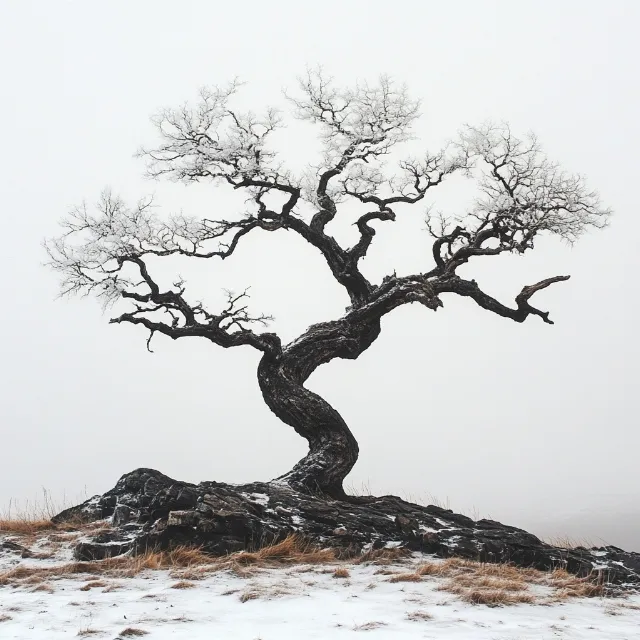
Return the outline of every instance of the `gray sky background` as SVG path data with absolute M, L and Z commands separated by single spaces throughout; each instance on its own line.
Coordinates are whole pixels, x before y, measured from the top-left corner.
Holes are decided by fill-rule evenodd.
M 493 517 L 544 534 L 563 532 L 640 549 L 640 433 L 637 414 L 640 350 L 637 334 L 640 220 L 637 213 L 640 92 L 638 80 L 640 4 L 634 1 L 476 2 L 387 1 L 261 2 L 68 2 L 0 0 L 0 54 L 2 146 L 0 177 L 2 220 L 0 346 L 0 510 L 12 500 L 34 500 L 44 486 L 57 501 L 105 491 L 134 467 L 148 466 L 185 480 L 245 481 L 271 478 L 288 470 L 305 452 L 305 442 L 267 410 L 260 395 L 255 372 L 259 354 L 249 349 L 222 350 L 204 341 L 154 340 L 155 354 L 145 352 L 145 334 L 134 326 L 110 326 L 94 300 L 56 301 L 57 278 L 43 267 L 42 238 L 57 234 L 56 221 L 83 199 L 94 202 L 105 185 L 132 200 L 152 192 L 165 211 L 222 215 L 238 201 L 208 185 L 188 187 L 143 180 L 143 162 L 132 157 L 139 145 L 156 140 L 148 117 L 158 109 L 192 99 L 201 85 L 226 82 L 237 75 L 249 83 L 239 101 L 256 109 L 282 103 L 281 88 L 292 87 L 307 65 L 320 64 L 341 83 L 391 74 L 424 101 L 416 132 L 432 150 L 465 123 L 507 119 L 516 133 L 536 132 L 549 155 L 568 169 L 585 174 L 616 214 L 609 229 L 589 235 L 571 249 L 549 239 L 524 258 L 486 258 L 466 273 L 508 304 L 524 285 L 552 275 L 571 273 L 573 279 L 536 295 L 538 306 L 551 310 L 554 327 L 532 318 L 521 326 L 489 313 L 464 300 L 447 298 L 436 315 L 423 307 L 405 306 L 385 318 L 380 339 L 356 362 L 334 361 L 318 370 L 307 383 L 340 410 L 361 444 L 361 457 L 348 482 L 427 501 L 432 494 L 457 510 Z M 215 299 L 221 288 L 252 286 L 252 308 L 276 316 L 275 330 L 290 340 L 312 323 L 340 315 L 348 302 L 319 255 L 285 233 L 253 236 L 230 260 L 181 271 L 196 290 Z M 395 268 L 400 273 L 429 269 L 429 245 L 422 208 L 415 207 L 379 232 L 365 267 L 375 280 Z M 308 131 L 297 124 L 281 137 L 283 155 L 295 167 L 309 160 L 318 149 Z M 462 203 L 455 184 L 433 193 L 438 207 L 454 213 Z M 354 231 L 339 222 L 333 230 L 342 239 Z

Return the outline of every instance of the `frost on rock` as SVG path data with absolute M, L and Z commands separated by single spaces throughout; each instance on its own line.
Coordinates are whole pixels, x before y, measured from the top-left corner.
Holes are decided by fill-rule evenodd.
M 113 528 L 78 541 L 75 552 L 78 559 L 101 558 L 153 549 L 187 545 L 199 546 L 204 552 L 221 555 L 277 542 L 294 533 L 322 546 L 344 549 L 347 554 L 360 554 L 368 550 L 402 548 L 410 552 L 422 552 L 444 557 L 455 556 L 489 562 L 506 562 L 544 570 L 562 567 L 583 577 L 602 570 L 604 580 L 612 584 L 640 585 L 640 554 L 625 552 L 614 547 L 594 549 L 566 549 L 550 546 L 526 531 L 490 520 L 475 520 L 439 507 L 412 504 L 393 496 L 359 498 L 343 501 L 297 491 L 281 483 L 254 483 L 242 486 L 205 481 L 197 485 L 176 481 L 152 469 L 139 469 L 122 477 L 113 489 L 57 516 L 56 521 L 72 520 L 79 515 L 86 519 L 112 519 Z
M 241 494 L 249 500 L 256 503 L 266 507 L 269 503 L 269 496 L 265 494 L 257 493 L 251 494 Z

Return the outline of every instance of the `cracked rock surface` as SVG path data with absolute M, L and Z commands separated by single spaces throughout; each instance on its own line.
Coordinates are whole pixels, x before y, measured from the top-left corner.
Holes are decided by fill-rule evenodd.
M 526 531 L 487 519 L 475 520 L 439 507 L 415 505 L 394 496 L 352 498 L 348 501 L 333 500 L 296 491 L 283 482 L 255 483 L 236 485 L 212 482 L 193 484 L 174 480 L 155 470 L 142 468 L 122 476 L 114 488 L 56 516 L 54 522 L 76 519 L 91 521 L 110 519 L 113 529 L 78 543 L 74 554 L 81 560 L 98 559 L 155 548 L 165 549 L 180 545 L 200 546 L 206 552 L 221 555 L 275 542 L 295 533 L 321 545 L 344 549 L 346 555 L 384 547 L 401 547 L 445 557 L 456 556 L 488 562 L 510 562 L 517 565 L 545 570 L 561 567 L 582 577 L 599 571 L 607 583 L 621 587 L 640 588 L 640 555 L 611 546 L 590 549 L 582 548 L 567 549 L 550 546 Z

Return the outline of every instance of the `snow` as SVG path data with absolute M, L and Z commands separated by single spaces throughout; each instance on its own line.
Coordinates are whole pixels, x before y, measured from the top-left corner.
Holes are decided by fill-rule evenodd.
M 98 632 L 85 637 L 115 639 L 127 626 L 148 632 L 149 639 L 210 640 L 214 638 L 244 640 L 355 639 L 367 630 L 374 640 L 411 638 L 449 640 L 545 640 L 554 638 L 608 640 L 640 638 L 640 593 L 623 598 L 574 599 L 551 605 L 529 604 L 495 608 L 466 604 L 447 592 L 437 590 L 443 579 L 429 576 L 420 582 L 389 582 L 388 570 L 406 572 L 426 558 L 417 555 L 399 565 L 381 566 L 340 563 L 351 575 L 341 579 L 334 577 L 334 564 L 262 569 L 242 576 L 227 571 L 208 574 L 204 579 L 191 582 L 193 588 L 173 589 L 178 579 L 165 570 L 149 571 L 125 578 L 80 575 L 48 580 L 53 592 L 35 591 L 36 585 L 0 586 L 0 621 L 0 639 L 67 640 L 89 629 Z M 22 559 L 15 553 L 0 554 L 0 573 L 11 567 L 60 564 L 69 560 L 69 548 L 63 547 L 52 560 Z M 98 578 L 105 583 L 83 591 L 81 587 Z M 531 592 L 543 594 L 545 587 L 533 587 Z
M 251 493 L 253 494 L 241 493 L 244 497 L 253 502 L 259 504 L 266 507 L 269 503 L 269 496 L 265 494 L 259 493 Z
M 437 532 L 438 530 L 431 527 L 425 526 L 427 525 L 420 524 L 419 527 L 420 531 L 427 533 Z

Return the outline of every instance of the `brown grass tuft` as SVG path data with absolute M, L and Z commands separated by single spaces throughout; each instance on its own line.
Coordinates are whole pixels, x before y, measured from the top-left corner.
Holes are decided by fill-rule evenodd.
M 80 591 L 88 591 L 93 588 L 107 587 L 108 585 L 109 584 L 104 581 L 100 580 L 96 580 L 88 582 L 86 584 L 81 587 L 80 586 Z
M 16 519 L 0 519 L 0 533 L 6 533 L 16 535 L 30 536 L 44 531 L 55 530 L 55 525 L 48 519 L 30 519 L 21 517 Z
M 556 600 L 562 600 L 573 597 L 598 597 L 604 595 L 604 586 L 601 575 L 597 574 L 593 576 L 579 577 L 561 568 L 556 568 L 551 572 L 543 575 L 541 582 L 557 589 Z
M 241 594 L 239 598 L 240 602 L 244 603 L 250 600 L 256 599 L 259 598 L 259 593 L 255 591 L 246 591 Z
M 407 558 L 412 554 L 409 550 L 402 548 L 384 548 L 382 549 L 370 550 L 353 559 L 355 564 L 375 564 L 386 565 L 394 563 Z
M 348 569 L 343 567 L 339 568 L 337 568 L 333 573 L 333 577 L 341 579 L 348 578 L 350 577 L 350 573 Z
M 8 621 L 12 619 L 12 617 L 6 614 L 0 614 L 0 623 Z
M 131 627 L 129 627 L 120 632 L 119 637 L 137 637 L 146 635 L 150 632 L 144 630 Z
M 18 583 L 26 579 L 36 581 L 38 577 L 42 579 L 67 577 L 71 575 L 84 574 L 105 574 L 121 572 L 131 565 L 132 559 L 124 556 L 89 562 L 74 562 L 56 566 L 41 567 L 37 566 L 19 566 L 0 573 L 0 586 Z
M 280 542 L 263 547 L 253 552 L 241 552 L 227 556 L 226 560 L 231 565 L 250 565 L 259 564 L 263 565 L 284 564 L 320 564 L 336 561 L 335 551 L 328 549 L 321 549 L 296 535 L 291 535 Z
M 405 582 L 420 582 L 422 579 L 420 575 L 416 573 L 403 573 L 394 575 L 387 580 L 392 583 Z
M 376 570 L 375 569 L 374 575 L 396 575 L 401 572 L 394 569 L 386 568 L 380 568 Z
M 203 565 L 205 566 L 191 567 L 184 569 L 175 570 L 170 573 L 170 577 L 182 580 L 196 581 L 204 579 L 210 573 L 211 569 L 210 565 Z
M 490 606 L 498 606 L 519 604 L 526 603 L 530 604 L 535 601 L 534 597 L 530 594 L 518 592 L 514 593 L 500 590 L 482 589 L 467 589 L 458 594 L 463 600 L 472 604 L 482 604 Z
M 604 586 L 600 584 L 596 584 L 588 582 L 583 582 L 563 588 L 557 594 L 558 599 L 562 599 L 574 597 L 580 598 L 585 597 L 599 597 L 604 595 Z
M 526 582 L 522 579 L 516 580 L 512 580 L 490 575 L 462 574 L 451 579 L 457 586 L 465 588 L 482 588 L 492 590 L 498 590 L 512 592 L 527 590 L 528 586 Z
M 429 562 L 421 564 L 416 570 L 416 573 L 421 576 L 430 575 L 435 575 L 437 576 L 442 574 L 442 563 Z
M 50 585 L 46 583 L 41 583 L 32 589 L 32 592 L 39 592 L 54 593 L 54 588 Z
M 353 630 L 356 631 L 365 631 L 374 630 L 380 627 L 384 626 L 388 623 L 377 621 L 373 621 L 358 625 L 354 625 Z
M 593 597 L 605 594 L 601 575 L 579 577 L 559 568 L 549 572 L 528 568 L 523 568 L 508 564 L 496 564 L 484 563 L 458 558 L 449 558 L 439 563 L 432 562 L 420 565 L 416 571 L 417 575 L 432 575 L 448 579 L 436 589 L 454 594 L 467 602 L 492 606 L 535 602 L 535 598 L 528 592 L 529 585 L 533 584 L 551 587 L 556 591 L 552 601 L 557 601 L 572 597 Z
M 433 616 L 429 613 L 425 611 L 416 611 L 407 614 L 407 619 L 417 622 L 420 621 L 425 621 L 433 619 Z
M 193 583 L 188 581 L 182 580 L 171 585 L 171 588 L 180 590 L 194 588 L 196 585 Z
M 85 628 L 78 631 L 77 636 L 81 637 L 85 637 L 93 635 L 99 634 L 102 632 L 100 631 L 95 629 L 89 628 Z

